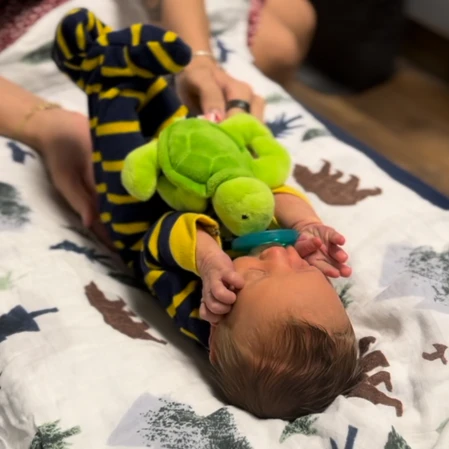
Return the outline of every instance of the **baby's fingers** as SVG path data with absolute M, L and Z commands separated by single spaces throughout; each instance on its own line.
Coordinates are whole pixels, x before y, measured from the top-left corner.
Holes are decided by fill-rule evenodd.
M 340 272 L 338 268 L 323 260 L 318 260 L 314 262 L 313 261 L 312 265 L 319 269 L 325 276 L 332 278 L 337 278 L 340 276 Z
M 229 271 L 223 274 L 222 278 L 223 282 L 234 289 L 235 290 L 240 290 L 242 289 L 244 285 L 244 281 L 243 276 L 235 271 Z
M 314 238 L 307 238 L 301 239 L 301 238 L 296 242 L 295 247 L 298 253 L 301 257 L 306 257 L 316 251 L 321 247 L 322 243 L 320 239 L 316 237 L 312 237 Z
M 213 298 L 217 301 L 226 305 L 231 305 L 235 302 L 236 298 L 236 294 L 225 286 L 222 281 L 217 281 L 211 283 L 211 293 Z
M 335 260 L 340 263 L 344 263 L 348 260 L 348 256 L 347 254 L 342 248 L 335 244 L 330 244 L 328 248 L 328 252 L 329 256 L 333 258 Z
M 351 276 L 352 272 L 352 268 L 347 265 L 342 265 L 340 268 L 340 275 L 345 278 L 347 278 Z
M 210 311 L 209 311 L 204 303 L 203 302 L 200 306 L 199 313 L 201 319 L 205 321 L 207 321 L 211 324 L 217 324 L 223 317 L 223 315 L 218 315 L 214 314 Z
M 345 237 L 336 231 L 334 230 L 333 229 L 329 236 L 329 242 L 334 244 L 337 245 L 344 245 L 346 240 Z
M 341 276 L 346 278 L 351 276 L 352 270 L 348 265 L 336 263 L 331 263 L 325 260 L 315 260 L 313 261 L 309 261 L 309 263 L 317 268 L 326 276 L 332 278 L 337 278 Z

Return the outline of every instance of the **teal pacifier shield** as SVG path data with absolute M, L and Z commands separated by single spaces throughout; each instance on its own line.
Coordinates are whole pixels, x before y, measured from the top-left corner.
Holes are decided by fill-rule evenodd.
M 293 246 L 300 234 L 297 231 L 289 229 L 284 229 L 282 230 L 272 230 L 255 233 L 250 234 L 236 238 L 232 243 L 232 250 L 239 252 L 246 253 L 250 252 L 254 248 L 272 243 L 277 243 L 283 246 Z

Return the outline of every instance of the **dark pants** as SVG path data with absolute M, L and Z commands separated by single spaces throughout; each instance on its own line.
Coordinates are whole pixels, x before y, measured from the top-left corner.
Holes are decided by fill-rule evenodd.
M 310 63 L 335 81 L 356 90 L 363 90 L 369 88 L 386 80 L 393 74 L 395 67 L 395 60 L 399 52 L 402 38 L 404 21 L 403 10 L 403 0 L 310 0 L 314 6 L 317 14 L 317 31 L 308 58 Z

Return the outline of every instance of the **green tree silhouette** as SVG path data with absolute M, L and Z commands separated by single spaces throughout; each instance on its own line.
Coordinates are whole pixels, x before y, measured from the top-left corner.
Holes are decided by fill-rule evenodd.
M 308 436 L 315 435 L 317 434 L 317 430 L 313 426 L 316 421 L 317 421 L 318 417 L 313 417 L 313 415 L 309 415 L 297 419 L 291 423 L 287 424 L 280 438 L 280 442 L 283 443 L 287 439 L 292 436 L 296 434 L 300 434 Z
M 0 291 L 3 291 L 11 289 L 12 285 L 12 283 L 11 272 L 9 272 L 4 275 L 1 275 L 0 278 Z
M 449 302 L 449 251 L 444 251 L 440 253 L 430 247 L 422 246 L 413 249 L 410 253 L 406 261 L 406 267 L 414 277 L 423 277 L 427 279 L 435 292 L 434 301 L 444 303 L 447 305 Z
M 347 308 L 353 301 L 350 296 L 349 291 L 352 286 L 350 283 L 345 283 L 341 288 L 337 288 L 337 292 L 344 307 Z
M 409 445 L 407 443 L 402 436 L 397 433 L 394 427 L 392 427 L 392 429 L 389 434 L 388 436 L 388 440 L 384 448 L 385 449 L 411 449 Z
M 65 449 L 69 447 L 70 443 L 66 442 L 66 439 L 82 432 L 79 426 L 73 427 L 64 431 L 59 426 L 59 420 L 54 422 L 44 424 L 39 426 L 36 434 L 30 446 L 30 449 Z
M 28 215 L 31 209 L 21 204 L 19 193 L 15 187 L 6 183 L 0 182 L 0 229 L 17 228 L 29 221 Z
M 164 405 L 157 411 L 150 411 L 144 414 L 147 425 L 138 432 L 150 443 L 160 444 L 163 448 L 178 449 L 252 449 L 246 438 L 239 435 L 232 415 L 226 408 L 222 408 L 207 416 L 198 416 L 190 406 L 178 402 L 162 400 Z
M 331 134 L 327 129 L 317 128 L 312 128 L 307 130 L 304 134 L 302 138 L 302 141 L 307 141 L 320 137 L 327 136 L 331 136 Z
M 35 50 L 27 54 L 22 58 L 22 62 L 33 65 L 37 64 L 51 60 L 51 52 L 53 45 L 53 41 L 46 43 Z
M 267 95 L 265 98 L 265 102 L 268 104 L 276 104 L 288 102 L 293 102 L 294 100 L 290 97 L 286 95 L 284 95 L 280 93 L 274 93 Z
M 298 129 L 303 127 L 304 125 L 300 123 L 297 123 L 297 121 L 303 118 L 302 115 L 298 115 L 291 117 L 287 117 L 285 113 L 279 115 L 273 120 L 266 121 L 266 126 L 270 129 L 275 138 L 281 138 L 286 136 L 290 134 L 293 130 Z

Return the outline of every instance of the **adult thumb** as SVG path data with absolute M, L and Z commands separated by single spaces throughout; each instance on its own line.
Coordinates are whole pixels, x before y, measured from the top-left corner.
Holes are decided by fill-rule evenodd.
M 225 114 L 225 99 L 224 94 L 222 90 L 216 81 L 212 78 L 202 81 L 198 88 L 199 100 L 202 112 L 204 115 L 209 114 L 216 114 L 218 121 L 224 120 Z
M 84 226 L 88 228 L 92 226 L 95 216 L 95 205 L 91 194 L 88 190 L 84 183 L 81 181 L 70 183 L 64 182 L 56 184 L 59 192 L 71 207 L 80 217 Z

